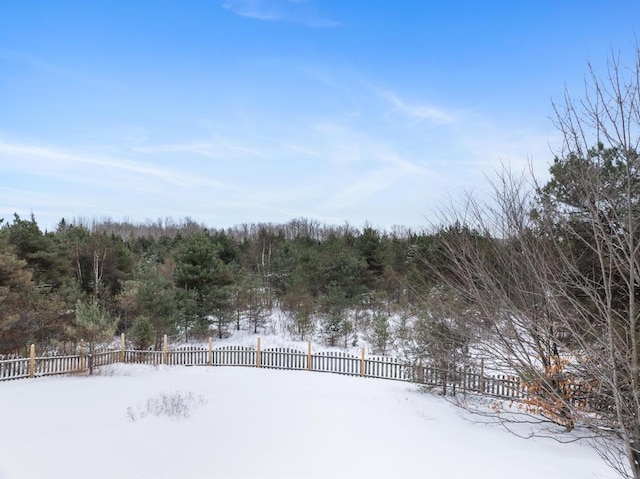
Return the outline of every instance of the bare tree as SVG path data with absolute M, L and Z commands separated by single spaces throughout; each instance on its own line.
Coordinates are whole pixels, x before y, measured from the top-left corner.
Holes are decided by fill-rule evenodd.
M 572 340 L 576 343 L 574 348 L 580 375 L 593 382 L 592 398 L 599 415 L 621 440 L 627 457 L 627 468 L 617 460 L 615 447 L 606 456 L 618 471 L 636 479 L 640 478 L 640 162 L 638 153 L 640 140 L 640 51 L 636 49 L 634 62 L 630 69 L 625 69 L 613 55 L 605 78 L 601 79 L 591 67 L 584 98 L 576 100 L 565 94 L 564 106 L 555 106 L 557 126 L 564 138 L 563 148 L 554 164 L 556 177 L 569 176 L 562 181 L 564 188 L 554 188 L 554 183 L 540 191 L 548 231 L 552 226 L 563 231 L 564 236 L 553 235 L 561 275 L 554 275 L 551 282 L 553 294 L 562 300 L 552 302 Z M 584 267 L 583 256 L 591 261 L 590 267 Z M 565 311 L 570 311 L 573 317 L 566 317 Z
M 457 316 L 464 314 L 467 325 L 464 329 L 489 368 L 519 376 L 531 392 L 526 406 L 529 412 L 543 415 L 549 420 L 570 430 L 574 428 L 575 421 L 571 409 L 565 400 L 566 392 L 563 370 L 565 358 L 557 340 L 558 319 L 550 305 L 548 278 L 557 262 L 550 257 L 552 245 L 530 214 L 534 207 L 533 187 L 525 175 L 515 176 L 506 167 L 494 184 L 493 202 L 485 203 L 470 195 L 466 196 L 462 202 L 442 212 L 441 221 L 446 225 L 437 233 L 434 251 L 424 261 L 441 282 L 456 291 L 458 297 L 466 301 L 471 312 L 454 303 L 450 304 L 450 315 Z
M 588 425 L 602 439 L 600 453 L 622 476 L 640 479 L 640 159 L 638 153 L 640 138 L 640 56 L 637 52 L 634 65 L 627 71 L 613 58 L 604 81 L 591 69 L 584 98 L 575 100 L 567 94 L 563 106 L 554 105 L 557 125 L 565 141 L 551 168 L 553 179 L 544 186 L 504 169 L 494 184 L 494 199 L 486 204 L 471 196 L 443 213 L 437 253 L 424 259 L 438 278 L 468 300 L 483 328 L 477 330 L 473 339 L 498 368 L 509 368 L 528 385 L 527 412 L 540 415 L 571 430 L 576 424 Z

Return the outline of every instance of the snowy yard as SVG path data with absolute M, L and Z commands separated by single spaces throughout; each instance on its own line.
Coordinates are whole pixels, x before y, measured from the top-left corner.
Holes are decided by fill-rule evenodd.
M 613 478 L 617 477 L 586 444 L 561 444 L 549 439 L 522 440 L 498 427 L 471 422 L 462 411 L 437 396 L 419 393 L 413 384 L 316 373 L 245 368 L 161 367 L 117 365 L 109 369 L 111 375 L 33 379 L 0 383 L 0 479 L 145 478 L 425 478 Z M 202 404 L 194 404 L 187 419 L 175 419 L 163 415 L 140 417 L 150 398 L 175 394 L 203 399 Z

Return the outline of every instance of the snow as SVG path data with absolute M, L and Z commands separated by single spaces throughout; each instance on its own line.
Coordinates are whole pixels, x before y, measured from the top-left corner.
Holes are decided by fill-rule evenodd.
M 420 478 L 427 477 L 450 478 L 613 478 L 617 477 L 586 443 L 560 444 L 551 439 L 520 439 L 499 427 L 475 422 L 462 410 L 437 396 L 420 392 L 413 384 L 309 372 L 223 367 L 159 367 L 135 365 L 115 365 L 103 369 L 103 374 L 91 377 L 67 376 L 0 382 L 0 479 L 185 478 Z M 191 395 L 202 400 L 193 404 L 188 419 L 149 415 L 132 420 L 126 410 L 142 411 L 148 400 L 163 395 Z

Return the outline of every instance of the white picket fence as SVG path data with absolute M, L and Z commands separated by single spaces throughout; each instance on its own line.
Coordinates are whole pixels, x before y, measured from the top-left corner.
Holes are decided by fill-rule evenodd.
M 256 347 L 236 346 L 213 347 L 211 339 L 208 347 L 183 346 L 170 349 L 165 345 L 162 351 L 146 351 L 125 349 L 123 337 L 120 350 L 97 351 L 92 355 L 81 353 L 76 355 L 37 357 L 32 345 L 30 357 L 0 360 L 0 381 L 65 374 L 82 374 L 94 368 L 119 362 L 158 365 L 213 366 L 234 366 L 323 372 L 364 377 L 416 382 L 428 386 L 440 388 L 444 393 L 474 392 L 495 397 L 518 400 L 526 397 L 526 388 L 516 376 L 486 376 L 481 372 L 462 370 L 453 371 L 420 364 L 411 364 L 392 357 L 366 355 L 363 347 L 360 356 L 340 351 L 327 351 L 313 352 L 309 341 L 307 351 L 281 347 L 261 349 L 259 338 Z
M 205 366 L 237 366 L 338 373 L 348 375 L 409 381 L 412 375 L 408 373 L 409 365 L 393 357 L 355 355 L 340 351 L 328 351 L 314 352 L 282 347 L 262 349 L 243 346 L 223 346 L 218 348 L 188 347 L 180 347 L 165 351 L 148 351 L 124 350 L 124 362 L 130 363 Z

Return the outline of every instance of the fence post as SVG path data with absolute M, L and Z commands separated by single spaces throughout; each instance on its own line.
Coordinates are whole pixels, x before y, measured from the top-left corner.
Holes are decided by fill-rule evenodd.
M 312 370 L 312 366 L 311 361 L 312 363 L 311 348 L 311 340 L 308 340 L 308 344 L 307 361 L 307 370 L 310 371 Z
M 423 360 L 421 356 L 418 360 L 416 375 L 417 382 L 420 384 L 424 383 L 424 375 Z
M 448 371 L 448 365 L 444 365 L 445 369 L 441 369 L 442 377 L 443 396 L 447 396 L 447 391 Z
M 453 368 L 452 389 L 452 395 L 456 397 L 457 385 L 458 387 L 459 370 L 454 363 Z
M 462 383 L 463 394 L 465 394 L 466 396 L 467 391 L 468 371 L 468 367 L 465 363 L 463 370 Z
M 163 365 L 167 365 L 167 336 L 168 335 L 164 334 L 163 339 L 163 344 L 162 363 Z
M 208 339 L 208 365 L 211 366 L 213 365 L 212 337 L 210 336 Z
M 80 372 L 84 372 L 86 367 L 85 360 L 85 354 L 84 341 L 82 338 L 80 341 Z
M 126 358 L 125 357 L 125 334 L 123 333 L 121 334 L 120 343 L 120 362 L 125 362 Z
M 259 368 L 261 367 L 260 346 L 260 337 L 258 337 L 257 342 L 256 362 L 256 366 Z
M 365 373 L 365 349 L 363 346 L 361 349 L 361 365 L 360 370 L 361 368 L 360 375 L 362 377 L 364 377 Z
M 30 353 L 29 372 L 29 376 L 30 378 L 34 378 L 35 374 L 35 344 L 31 344 L 30 347 Z
M 480 394 L 484 394 L 485 379 L 484 376 L 484 359 L 481 359 L 480 371 L 479 384 L 479 390 Z

